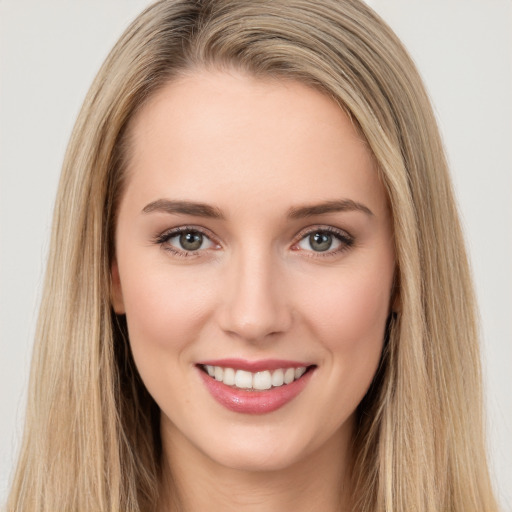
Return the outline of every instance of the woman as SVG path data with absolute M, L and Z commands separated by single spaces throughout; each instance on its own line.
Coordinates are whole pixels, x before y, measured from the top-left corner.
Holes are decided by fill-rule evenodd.
M 199 510 L 207 505 L 214 510 L 378 510 L 496 510 L 485 461 L 481 419 L 480 381 L 473 297 L 464 249 L 439 135 L 421 81 L 397 38 L 368 7 L 355 1 L 289 2 L 163 2 L 151 6 L 132 24 L 107 59 L 87 97 L 68 149 L 57 201 L 51 253 L 39 323 L 24 444 L 8 507 L 13 510 Z

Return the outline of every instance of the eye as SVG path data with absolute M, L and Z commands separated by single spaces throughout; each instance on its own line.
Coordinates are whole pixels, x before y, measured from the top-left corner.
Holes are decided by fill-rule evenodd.
M 186 232 L 183 232 L 168 239 L 169 244 L 178 246 L 180 249 L 188 251 L 195 251 L 206 248 L 203 246 L 208 246 L 209 239 L 201 233 L 196 231 L 190 231 Z
M 335 254 L 350 247 L 353 243 L 353 238 L 345 232 L 330 227 L 326 228 L 316 229 L 305 233 L 296 246 L 301 250 L 318 253 Z
M 168 231 L 157 237 L 156 242 L 161 245 L 166 249 L 176 254 L 186 256 L 201 251 L 217 247 L 217 245 L 204 233 L 197 229 L 183 227 L 185 228 L 179 228 Z

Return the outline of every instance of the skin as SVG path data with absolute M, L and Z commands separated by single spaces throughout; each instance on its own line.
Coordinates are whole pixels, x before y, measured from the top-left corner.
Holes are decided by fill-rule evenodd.
M 162 411 L 161 429 L 165 463 L 160 510 L 279 511 L 339 511 L 349 506 L 347 491 L 355 411 L 373 379 L 381 355 L 395 265 L 391 220 L 386 195 L 371 153 L 344 112 L 333 101 L 317 91 L 297 82 L 256 78 L 233 71 L 194 70 L 159 90 L 132 120 L 127 185 L 120 203 L 116 237 L 116 258 L 113 264 L 113 304 L 117 313 L 126 314 L 134 359 L 145 384 Z M 316 365 L 308 384 L 296 398 L 274 412 L 254 415 L 232 412 L 211 398 L 196 365 L 199 361 L 229 357 L 256 360 L 271 358 L 302 361 Z M 153 204 L 160 199 L 206 203 L 222 214 L 222 218 L 204 217 L 197 212 L 179 213 L 159 210 Z M 314 213 L 303 218 L 289 217 L 292 209 L 347 199 L 366 208 Z M 186 252 L 168 231 L 183 226 L 205 232 L 200 250 Z M 331 228 L 344 235 L 343 242 L 333 236 L 331 248 L 322 252 L 312 245 L 308 234 Z M 154 211 L 142 211 L 152 202 Z

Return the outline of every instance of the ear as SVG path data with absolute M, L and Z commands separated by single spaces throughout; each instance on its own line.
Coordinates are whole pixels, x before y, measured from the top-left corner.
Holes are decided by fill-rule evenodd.
M 112 306 L 116 314 L 125 314 L 125 310 L 122 291 L 121 283 L 120 279 L 118 265 L 115 257 L 111 266 L 111 298 L 110 298 Z

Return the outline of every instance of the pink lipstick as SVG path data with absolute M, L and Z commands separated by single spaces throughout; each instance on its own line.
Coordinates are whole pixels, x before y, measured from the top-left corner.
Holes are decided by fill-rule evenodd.
M 213 398 L 228 409 L 235 412 L 249 414 L 262 414 L 271 412 L 276 410 L 293 400 L 307 385 L 316 366 L 309 363 L 295 361 L 275 360 L 268 360 L 250 361 L 239 359 L 216 359 L 202 362 L 196 365 L 203 381 Z

